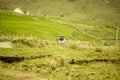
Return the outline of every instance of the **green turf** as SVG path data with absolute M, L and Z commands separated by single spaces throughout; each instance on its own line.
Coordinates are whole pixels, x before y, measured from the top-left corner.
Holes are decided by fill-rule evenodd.
M 66 39 L 73 40 L 79 40 L 77 39 L 86 40 L 90 40 L 93 38 L 87 37 L 88 36 L 82 34 L 82 33 L 67 25 L 61 24 L 60 24 L 46 20 L 42 18 L 33 17 L 29 16 L 27 16 L 16 14 L 4 12 L 1 11 L 0 14 L 0 31 L 1 29 L 0 34 L 2 35 L 3 33 L 6 37 L 6 35 L 12 36 L 15 35 L 15 36 L 19 35 L 17 36 L 23 35 L 27 37 L 28 35 L 30 38 L 31 34 L 33 37 L 37 37 L 43 39 L 55 40 L 56 39 L 58 35 L 64 35 Z M 78 35 L 75 36 L 73 35 L 74 33 Z
M 40 48 L 20 48 L 4 49 L 0 49 L 0 71 L 3 71 L 1 72 L 0 73 L 0 79 L 10 79 L 14 80 L 15 77 L 17 80 L 22 79 L 22 80 L 24 79 L 24 75 L 27 74 L 26 77 L 30 78 L 31 80 L 35 80 L 34 78 L 35 76 L 33 75 L 36 75 L 38 79 L 38 80 L 42 78 L 44 79 L 55 80 L 67 80 L 65 79 L 74 80 L 101 80 L 105 79 L 110 80 L 119 80 L 120 68 L 119 59 L 120 61 L 120 54 L 119 50 L 108 50 L 106 49 L 101 52 L 99 52 L 93 49 L 86 49 L 82 48 L 76 49 L 62 47 L 62 45 L 56 45 L 56 46 Z M 10 61 L 4 62 L 7 60 L 13 60 L 12 64 L 8 62 Z M 19 59 L 21 59 L 21 60 L 22 61 L 16 61 Z M 16 71 L 18 73 L 13 73 Z M 23 58 L 24 58 L 23 61 L 22 58 Z M 14 58 L 16 57 L 17 59 Z M 1 59 L 4 58 L 6 59 Z M 31 74 L 31 78 L 30 76 Z M 23 76 L 20 76 L 21 75 Z
M 115 38 L 116 34 L 116 28 L 118 21 L 120 18 L 120 0 L 0 0 L 0 41 L 8 40 L 12 42 L 12 48 L 8 49 L 0 48 L 0 80 L 120 80 L 119 73 L 120 75 L 120 46 L 111 46 L 112 43 L 115 44 L 115 40 L 97 40 L 97 38 Z M 13 13 L 11 12 L 18 7 L 22 7 L 30 11 L 31 16 L 27 16 Z M 63 44 L 55 42 L 56 39 L 59 34 L 63 34 L 68 41 L 68 43 Z M 41 18 L 40 16 L 45 13 L 48 17 Z M 64 15 L 64 17 L 60 17 L 60 15 Z M 101 43 L 98 42 L 103 42 Z

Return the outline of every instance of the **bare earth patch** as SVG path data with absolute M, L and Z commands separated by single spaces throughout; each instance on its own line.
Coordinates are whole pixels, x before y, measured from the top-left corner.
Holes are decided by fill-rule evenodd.
M 0 42 L 0 48 L 12 48 L 12 43 L 10 42 Z
M 15 71 L 7 70 L 3 70 L 5 69 L 1 70 L 0 68 L 0 80 L 9 80 L 7 79 L 12 80 L 46 80 L 48 79 L 43 79 L 43 78 L 36 76 L 38 75 L 31 74 L 25 73 L 27 74 L 23 73 L 19 73 Z

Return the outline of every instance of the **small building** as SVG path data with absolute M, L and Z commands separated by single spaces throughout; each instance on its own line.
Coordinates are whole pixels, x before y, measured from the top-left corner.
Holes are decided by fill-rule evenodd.
M 19 8 L 16 8 L 13 12 L 23 14 L 25 13 Z
M 47 17 L 47 15 L 48 14 L 44 13 L 40 15 L 43 17 Z
M 30 15 L 30 14 L 27 10 L 26 15 Z
M 30 13 L 26 10 L 21 7 L 22 8 L 16 8 L 13 12 L 21 14 L 30 15 Z

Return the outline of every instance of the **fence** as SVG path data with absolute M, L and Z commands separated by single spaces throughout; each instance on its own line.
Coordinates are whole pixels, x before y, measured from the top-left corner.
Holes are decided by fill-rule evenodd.
M 29 36 L 27 36 L 23 34 L 19 35 L 20 34 L 15 34 L 11 35 L 7 34 L 2 34 L 0 35 L 0 39 L 1 43 L 3 41 L 10 41 L 14 39 L 23 39 L 21 38 L 30 39 L 38 39 L 38 37 L 34 37 L 31 33 Z

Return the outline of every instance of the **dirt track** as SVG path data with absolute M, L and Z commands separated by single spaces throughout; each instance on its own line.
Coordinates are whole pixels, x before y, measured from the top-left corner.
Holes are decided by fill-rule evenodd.
M 12 43 L 10 42 L 0 42 L 0 48 L 12 48 Z

